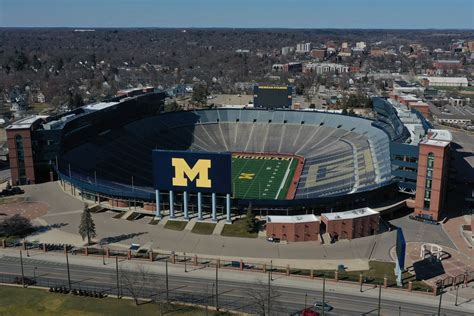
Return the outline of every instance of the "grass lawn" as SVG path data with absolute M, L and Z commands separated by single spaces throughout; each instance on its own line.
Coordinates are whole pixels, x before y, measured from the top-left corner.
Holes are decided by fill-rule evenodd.
M 158 224 L 160 220 L 158 219 L 152 218 L 149 222 L 148 224 L 152 225 L 156 225 Z
M 221 234 L 222 236 L 237 237 L 257 238 L 258 234 L 257 232 L 253 232 L 251 233 L 247 232 L 247 228 L 245 218 L 242 218 L 235 221 L 231 224 L 226 224 L 223 229 Z
M 121 218 L 124 214 L 124 212 L 119 212 L 114 215 L 113 216 L 114 219 L 118 219 Z
M 376 285 L 383 284 L 384 277 L 387 277 L 388 285 L 390 287 L 396 287 L 396 277 L 394 272 L 395 264 L 390 262 L 369 261 L 369 271 L 361 271 L 339 272 L 339 280 L 358 282 L 360 274 L 362 273 L 364 278 L 366 277 L 370 280 L 368 282 Z M 428 290 L 432 292 L 432 287 L 421 281 L 417 281 L 414 276 L 407 272 L 405 272 L 402 277 L 404 288 L 408 288 L 408 281 L 413 281 L 413 290 L 424 291 Z M 334 271 L 317 271 L 313 271 L 315 277 L 322 277 L 324 273 L 329 278 L 334 278 Z M 300 274 L 307 274 L 305 271 Z
M 18 287 L 0 286 L 0 315 L 20 315 L 24 316 L 49 315 L 69 315 L 73 316 L 88 315 L 112 315 L 116 316 L 143 315 L 159 315 L 159 304 L 143 304 L 136 307 L 132 300 L 108 298 L 103 299 L 80 297 L 69 294 L 50 293 L 46 290 L 34 289 L 25 289 Z M 198 308 L 177 305 L 163 304 L 161 309 L 169 315 L 206 315 L 206 311 Z M 218 315 L 210 311 L 208 312 L 212 315 Z
M 50 108 L 49 104 L 45 103 L 34 103 L 32 104 L 31 105 L 32 109 L 39 114 L 46 110 L 50 109 Z
M 164 227 L 168 229 L 180 231 L 184 230 L 184 229 L 188 222 L 186 221 L 182 221 L 168 220 L 165 225 Z
M 194 233 L 206 235 L 211 235 L 213 232 L 216 225 L 215 223 L 197 222 L 194 226 L 192 230 L 193 234 Z

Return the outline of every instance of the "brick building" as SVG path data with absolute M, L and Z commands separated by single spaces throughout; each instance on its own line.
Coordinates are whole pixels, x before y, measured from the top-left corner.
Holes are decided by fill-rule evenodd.
M 427 103 L 420 101 L 411 101 L 413 102 L 408 102 L 408 108 L 410 109 L 414 109 L 418 111 L 422 114 L 424 118 L 428 119 L 429 117 L 429 106 Z
M 281 238 L 279 239 L 292 242 L 301 241 L 315 241 L 319 239 L 320 218 L 312 214 L 308 215 L 286 216 L 268 216 L 267 219 L 266 230 L 267 238 Z
M 445 130 L 429 130 L 428 135 L 428 139 L 421 141 L 419 145 L 419 156 L 418 160 L 417 185 L 415 203 L 415 214 L 421 217 L 437 221 L 441 220 L 443 215 L 445 202 L 448 177 L 450 144 L 452 140 L 452 136 L 450 132 Z
M 332 240 L 347 239 L 351 239 L 373 235 L 377 233 L 379 228 L 379 222 L 380 216 L 378 212 L 366 207 L 349 211 L 330 213 L 325 213 L 321 215 L 321 232 L 324 228 L 326 233 L 330 234 Z
M 15 122 L 7 128 L 7 142 L 9 150 L 9 155 L 12 183 L 13 185 L 28 184 L 32 184 L 36 183 L 36 176 L 34 159 L 33 154 L 33 142 L 37 142 L 36 140 L 32 140 L 32 133 L 34 129 L 42 123 L 46 116 L 32 116 Z
M 312 57 L 319 60 L 323 60 L 326 56 L 326 49 L 312 49 L 310 55 L 311 53 L 311 57 Z

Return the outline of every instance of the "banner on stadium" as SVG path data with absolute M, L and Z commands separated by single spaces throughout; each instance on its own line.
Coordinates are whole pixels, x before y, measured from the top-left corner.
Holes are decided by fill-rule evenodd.
M 225 194 L 232 192 L 231 177 L 231 173 L 232 157 L 231 153 L 206 153 L 182 151 L 152 150 L 154 186 L 155 190 L 166 190 L 196 192 Z

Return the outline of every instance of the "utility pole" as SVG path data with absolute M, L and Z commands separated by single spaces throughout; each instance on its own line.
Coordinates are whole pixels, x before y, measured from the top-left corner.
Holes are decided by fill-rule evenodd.
M 26 252 L 27 257 L 30 257 L 28 248 L 28 244 L 25 238 L 24 240 L 24 244 Z
M 267 297 L 268 301 L 267 303 L 268 307 L 268 315 L 271 315 L 271 278 L 270 273 L 269 271 L 268 278 L 268 299 Z
M 35 284 L 37 283 L 36 280 L 37 282 L 36 275 L 36 270 L 39 268 L 35 267 L 34 266 L 33 273 Z
M 169 301 L 169 287 L 168 270 L 168 257 L 165 262 L 165 278 L 166 294 L 166 299 L 168 303 Z
M 22 282 L 22 286 L 25 287 L 24 272 L 23 263 L 23 259 L 22 252 L 20 249 L 20 262 L 21 266 Z
M 323 290 L 322 305 L 323 305 L 322 308 L 322 316 L 326 315 L 325 314 L 325 280 L 326 278 L 324 273 L 323 276 Z
M 379 289 L 378 302 L 378 311 L 377 315 L 380 316 L 381 314 L 381 297 L 382 285 L 379 285 Z
M 66 253 L 65 251 L 66 256 L 67 270 L 68 282 L 70 292 L 71 290 L 71 282 L 70 271 L 69 267 L 68 252 L 66 247 Z
M 458 306 L 458 297 L 459 283 L 456 287 L 456 293 L 455 302 L 455 306 Z
M 441 316 L 441 312 L 442 298 L 443 293 L 444 289 L 444 283 L 441 287 L 439 302 L 438 311 L 437 315 L 440 316 Z
M 117 298 L 120 298 L 120 287 L 119 278 L 118 261 L 118 256 L 114 257 L 116 258 L 116 275 L 117 291 Z
M 360 292 L 363 292 L 363 275 L 361 272 L 360 277 L 360 281 L 361 279 L 360 286 Z
M 270 274 L 270 280 L 273 281 L 272 272 L 273 268 L 272 264 L 272 260 L 271 259 L 270 266 L 270 272 L 269 270 Z
M 216 264 L 216 278 L 215 282 L 216 286 L 216 293 L 215 291 L 216 297 L 216 303 L 215 305 L 216 311 L 219 311 L 218 296 L 218 273 L 219 265 L 219 261 L 217 261 Z
M 184 251 L 184 266 L 185 274 L 187 271 L 187 261 L 186 254 Z

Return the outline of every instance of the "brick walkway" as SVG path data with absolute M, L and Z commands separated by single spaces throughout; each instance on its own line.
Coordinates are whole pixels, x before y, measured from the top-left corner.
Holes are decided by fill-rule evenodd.
M 464 216 L 460 216 L 455 218 L 449 219 L 444 225 L 443 223 L 443 228 L 460 252 L 461 254 L 465 255 L 473 266 L 474 260 L 474 251 L 471 245 L 470 247 L 467 242 L 461 234 L 461 225 L 470 224 L 466 221 Z
M 3 218 L 12 216 L 18 214 L 27 218 L 31 220 L 45 215 L 48 211 L 49 207 L 47 203 L 41 202 L 13 202 L 15 203 L 1 204 L 0 207 L 0 220 Z
M 438 280 L 448 277 L 455 277 L 465 273 L 466 271 L 470 272 L 474 272 L 474 266 L 465 260 L 466 258 L 452 249 L 443 246 L 443 252 L 446 254 L 442 256 L 441 264 L 435 262 L 434 260 L 431 264 L 427 258 L 422 262 L 420 256 L 420 251 L 422 243 L 408 243 L 406 253 L 406 267 L 411 267 L 418 264 L 422 267 L 423 276 L 417 275 L 431 285 L 435 285 Z M 391 252 L 395 252 L 393 248 Z

